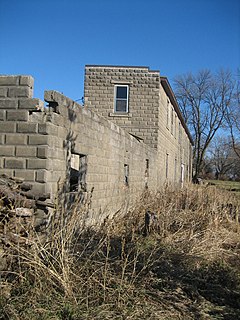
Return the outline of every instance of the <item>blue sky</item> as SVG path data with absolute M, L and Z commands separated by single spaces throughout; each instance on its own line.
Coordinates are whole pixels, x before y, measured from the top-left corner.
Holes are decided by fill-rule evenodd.
M 160 70 L 161 75 L 167 76 L 171 82 L 176 75 L 192 72 L 207 68 L 213 71 L 223 67 L 235 71 L 240 65 L 240 0 L 234 0 L 93 0 L 0 0 L 0 74 L 31 74 L 35 79 L 34 96 L 43 99 L 44 90 L 57 90 L 75 100 L 81 98 L 83 94 L 84 70 L 85 64 L 133 65 L 148 66 L 154 70 Z

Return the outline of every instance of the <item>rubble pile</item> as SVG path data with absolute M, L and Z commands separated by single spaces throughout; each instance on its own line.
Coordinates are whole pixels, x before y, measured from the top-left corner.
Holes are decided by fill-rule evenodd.
M 6 267 L 4 262 L 4 258 L 7 248 L 11 247 L 11 245 L 17 245 L 23 247 L 27 247 L 31 246 L 34 235 L 38 231 L 43 231 L 46 227 L 49 216 L 49 209 L 54 207 L 53 206 L 49 199 L 49 195 L 45 194 L 38 194 L 32 191 L 32 185 L 26 182 L 22 179 L 10 177 L 4 174 L 5 175 L 0 175 L 0 261 L 0 270 Z

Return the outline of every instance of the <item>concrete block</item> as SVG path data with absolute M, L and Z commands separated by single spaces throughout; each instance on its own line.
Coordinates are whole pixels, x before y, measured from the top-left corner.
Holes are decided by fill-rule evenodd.
M 28 159 L 27 162 L 27 168 L 30 169 L 48 169 L 48 160 L 44 159 Z
M 61 171 L 66 170 L 66 161 L 64 160 L 53 159 L 52 161 L 51 159 L 51 169 L 55 171 Z
M 15 177 L 19 178 L 23 178 L 26 181 L 35 181 L 35 171 L 33 170 L 29 170 L 23 169 L 25 170 L 17 169 L 15 171 Z
M 52 123 L 58 126 L 64 127 L 65 125 L 66 119 L 63 118 L 65 117 L 61 117 L 63 116 L 56 113 L 52 113 L 51 116 L 51 123 Z
M 66 106 L 68 107 L 73 105 L 74 101 L 60 93 L 60 92 L 52 90 L 49 91 L 45 91 L 44 94 L 44 100 L 51 103 L 52 102 L 57 102 L 59 106 Z M 65 107 L 64 109 L 66 109 Z
M 5 143 L 5 134 L 0 134 L 0 145 Z
M 12 169 L 1 168 L 0 170 L 0 174 L 5 174 L 11 177 L 15 176 L 14 175 L 14 170 Z
M 0 99 L 0 109 L 17 109 L 18 107 L 18 100 L 16 99 Z
M 0 110 L 0 121 L 5 121 L 5 117 L 6 111 L 4 110 Z
M 16 147 L 12 146 L 1 145 L 0 148 L 0 156 L 14 156 L 15 154 L 15 148 Z
M 22 169 L 26 168 L 26 159 L 18 158 L 6 158 L 5 161 L 5 167 L 9 169 Z
M 31 145 L 48 145 L 50 142 L 49 136 L 47 135 L 29 135 L 29 139 L 28 143 Z
M 47 185 L 45 183 L 41 183 L 35 182 L 33 185 L 32 189 L 31 191 L 37 194 L 40 193 L 38 194 L 43 194 L 47 193 Z
M 58 130 L 58 134 L 57 135 L 59 138 L 66 139 L 68 133 L 68 129 L 64 127 L 57 126 Z
M 30 121 L 33 122 L 38 123 L 45 122 L 46 120 L 46 116 L 45 112 L 32 112 L 30 115 Z
M 48 173 L 47 175 L 48 171 L 46 170 L 37 170 L 36 175 L 36 181 L 39 182 L 43 183 L 48 182 Z
M 8 110 L 7 113 L 7 121 L 28 121 L 29 117 L 29 112 L 26 110 Z
M 50 193 L 54 195 L 57 194 L 58 191 L 58 187 L 55 182 L 53 183 L 48 183 L 47 186 L 47 192 L 52 192 Z
M 51 149 L 51 157 L 54 158 L 61 160 L 66 160 L 66 155 L 67 151 L 61 148 L 54 148 L 56 149 Z
M 26 146 L 16 146 L 16 156 L 21 157 L 36 157 L 37 152 L 37 148 L 36 147 Z
M 35 178 L 40 180 L 39 181 L 39 183 L 41 179 L 43 183 L 45 179 L 47 183 L 53 182 L 55 183 L 63 178 L 64 176 L 65 171 L 63 174 L 61 171 L 53 171 L 41 169 L 40 169 L 36 171 L 38 177 Z
M 0 86 L 5 86 L 18 85 L 19 83 L 19 76 L 15 76 L 1 75 L 0 78 Z
M 8 87 L 0 87 L 0 97 L 2 98 L 7 97 L 8 91 Z
M 34 80 L 32 76 L 26 75 L 22 75 L 24 76 L 20 76 L 20 82 L 19 84 L 21 85 L 28 86 L 32 88 L 33 88 L 34 82 Z
M 0 132 L 5 133 L 15 133 L 16 131 L 16 123 L 14 122 L 1 122 L 0 125 Z
M 38 124 L 38 132 L 41 134 L 48 134 L 54 136 L 58 136 L 58 126 L 55 125 L 51 123 L 41 123 L 43 124 Z
M 37 133 L 37 127 L 38 127 L 37 123 L 29 123 L 31 122 L 26 123 L 22 122 L 24 123 L 18 123 L 17 126 L 17 132 L 20 133 Z
M 38 147 L 37 150 L 37 156 L 38 158 L 47 159 L 49 156 L 49 150 L 48 146 L 44 146 L 42 147 Z
M 44 102 L 42 100 L 34 98 L 32 100 L 32 98 L 30 99 L 20 99 L 19 102 L 19 109 L 38 110 L 44 110 Z
M 27 137 L 26 135 L 12 134 L 7 134 L 6 137 L 6 144 L 11 145 L 26 145 L 27 143 Z
M 32 96 L 32 89 L 29 87 L 24 87 L 26 86 L 19 87 L 19 86 L 17 87 L 10 87 L 8 91 L 8 96 L 11 98 L 15 98 L 17 97 L 22 98 L 20 97 L 25 98 L 31 98 Z

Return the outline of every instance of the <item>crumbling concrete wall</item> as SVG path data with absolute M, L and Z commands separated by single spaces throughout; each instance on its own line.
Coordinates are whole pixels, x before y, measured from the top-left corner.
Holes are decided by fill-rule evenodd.
M 92 223 L 109 213 L 113 213 L 130 204 L 147 188 L 154 191 L 165 183 L 180 185 L 191 179 L 191 138 L 177 105 L 174 95 L 166 78 L 160 76 L 159 71 L 152 71 L 145 67 L 87 66 L 85 78 L 85 102 L 84 107 L 56 91 L 46 91 L 44 99 L 48 104 L 45 108 L 43 101 L 33 98 L 33 78 L 29 76 L 0 76 L 0 174 L 5 173 L 13 177 L 22 178 L 33 185 L 32 193 L 47 194 L 53 200 L 59 187 L 65 180 L 65 192 L 75 195 L 81 190 L 83 198 L 87 193 L 92 192 L 91 205 L 89 212 L 89 218 Z M 117 86 L 122 86 L 128 87 L 128 110 L 124 112 L 115 112 L 114 107 L 114 91 Z
M 144 190 L 147 186 L 150 190 L 156 190 L 157 186 L 157 177 L 156 170 L 158 158 L 155 150 L 144 144 L 113 123 L 96 114 L 57 92 L 53 91 L 45 92 L 45 100 L 49 102 L 49 107 L 52 112 L 48 120 L 51 125 L 58 129 L 58 136 L 54 138 L 58 145 L 62 145 L 68 159 L 70 159 L 70 167 L 74 169 L 74 161 L 77 157 L 77 163 L 84 159 L 84 164 L 85 176 L 82 181 L 84 190 L 88 191 L 93 190 L 91 220 L 95 220 L 99 219 L 99 214 L 105 216 L 109 213 L 113 213 L 133 202 Z M 59 163 L 57 166 L 63 177 L 63 172 L 66 171 L 66 163 Z M 76 165 L 81 172 L 81 163 Z M 56 192 L 53 188 L 50 192 Z
M 46 134 L 46 130 L 44 104 L 41 100 L 32 98 L 33 92 L 33 78 L 30 76 L 0 76 L 0 158 L 0 173 L 4 173 L 10 176 L 21 177 L 27 181 L 34 182 L 34 191 L 39 192 L 45 192 L 46 188 L 43 177 L 42 170 L 46 168 L 46 158 L 45 151 L 50 143 L 49 138 Z
M 0 153 L 1 157 L 0 164 L 0 173 L 5 173 L 11 176 L 22 178 L 33 185 L 32 192 L 48 194 L 53 200 L 57 190 L 59 181 L 64 181 L 67 177 L 69 187 L 67 191 L 74 192 L 78 188 L 82 188 L 83 192 L 93 191 L 89 218 L 92 223 L 105 216 L 109 213 L 113 213 L 130 204 L 147 188 L 155 191 L 157 187 L 157 175 L 158 159 L 156 150 L 148 146 L 126 132 L 115 124 L 99 116 L 56 91 L 45 91 L 45 99 L 48 103 L 47 107 L 38 99 L 32 98 L 33 84 L 33 78 L 29 76 L 0 76 L 0 83 L 0 120 Z

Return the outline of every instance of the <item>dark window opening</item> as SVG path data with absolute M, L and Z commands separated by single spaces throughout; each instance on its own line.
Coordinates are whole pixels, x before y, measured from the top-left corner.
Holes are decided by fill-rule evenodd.
M 167 100 L 167 127 L 169 130 L 169 100 Z
M 171 112 L 171 133 L 174 134 L 174 112 L 172 107 Z
M 177 158 L 175 158 L 174 171 L 174 179 L 176 183 L 177 180 Z
M 179 143 L 181 143 L 182 137 L 181 123 L 179 121 Z
M 76 154 L 72 153 L 71 158 L 70 177 L 70 192 L 82 191 L 86 191 L 87 187 L 86 185 L 87 165 L 87 156 L 82 154 Z
M 166 154 L 166 179 L 168 179 L 168 170 L 169 160 L 169 156 L 170 155 Z
M 124 181 L 126 186 L 129 186 L 129 165 L 128 164 L 124 164 Z
M 149 168 L 149 159 L 146 159 L 146 169 L 148 172 Z

